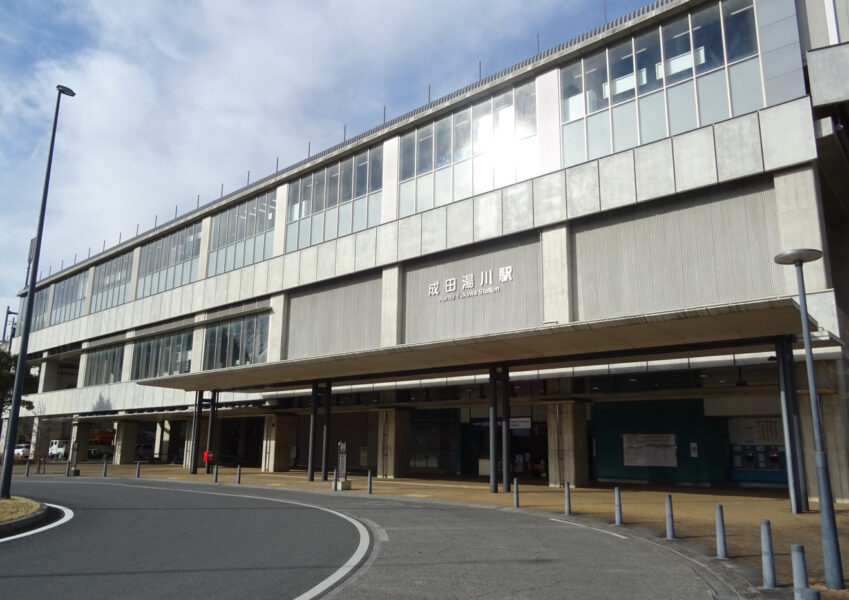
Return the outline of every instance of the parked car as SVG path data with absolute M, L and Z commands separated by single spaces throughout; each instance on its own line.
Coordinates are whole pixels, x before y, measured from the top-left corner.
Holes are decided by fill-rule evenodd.
M 48 457 L 53 460 L 65 460 L 69 454 L 69 440 L 51 440 L 48 449 Z
M 16 444 L 14 452 L 14 460 L 27 460 L 30 455 L 30 444 Z

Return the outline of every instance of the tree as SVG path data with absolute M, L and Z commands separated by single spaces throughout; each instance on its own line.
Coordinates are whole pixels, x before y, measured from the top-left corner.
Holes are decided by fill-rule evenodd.
M 11 405 L 14 386 L 17 357 L 13 355 L 5 349 L 0 349 L 0 414 L 5 414 Z M 38 379 L 28 372 L 24 381 L 23 393 L 31 393 L 37 391 Z M 21 407 L 29 410 L 33 410 L 33 402 L 22 398 Z

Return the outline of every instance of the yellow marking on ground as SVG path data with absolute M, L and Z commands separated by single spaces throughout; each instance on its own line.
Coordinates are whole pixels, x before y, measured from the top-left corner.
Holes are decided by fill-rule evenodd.
M 404 494 L 405 496 L 410 497 L 415 497 L 424 498 L 431 497 L 430 495 L 426 494 L 407 493 L 409 494 Z

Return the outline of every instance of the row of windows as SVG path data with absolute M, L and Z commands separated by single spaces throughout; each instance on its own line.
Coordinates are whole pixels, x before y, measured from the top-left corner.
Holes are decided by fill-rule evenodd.
M 266 362 L 267 358 L 269 314 L 266 313 L 218 323 L 206 328 L 203 366 L 203 370 L 210 370 Z
M 86 291 L 88 279 L 88 271 L 84 271 L 58 282 L 55 286 L 51 312 L 51 326 L 77 318 L 82 315 L 85 308 Z
M 145 339 L 134 344 L 131 376 L 132 380 L 166 376 L 189 372 L 191 368 L 193 333 L 190 328 L 165 335 Z
M 91 309 L 92 313 L 107 309 L 124 303 L 128 300 L 132 263 L 132 252 L 129 252 L 96 266 L 94 272 Z
M 85 386 L 110 384 L 121 381 L 124 347 L 119 345 L 89 353 L 87 356 L 84 383 Z
M 47 326 L 46 318 L 50 287 L 36 291 L 35 296 L 35 303 L 33 309 L 31 328 L 32 332 L 41 329 Z M 26 301 L 26 297 L 21 299 L 19 311 L 18 315 L 24 315 Z
M 273 250 L 273 233 L 276 215 L 276 191 L 272 191 L 241 203 L 217 214 L 212 217 L 207 275 L 209 277 L 256 263 L 271 257 Z
M 705 5 L 697 11 L 658 26 L 564 67 L 560 70 L 563 165 L 569 166 L 653 141 L 761 108 L 763 101 L 753 0 L 724 0 Z
M 201 239 L 201 223 L 198 222 L 142 246 L 141 250 L 136 298 L 141 298 L 188 284 L 197 279 Z

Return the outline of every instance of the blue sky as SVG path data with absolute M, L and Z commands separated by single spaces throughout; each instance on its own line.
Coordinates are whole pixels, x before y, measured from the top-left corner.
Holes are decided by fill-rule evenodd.
M 203 204 L 244 185 L 250 170 L 252 181 L 272 173 L 278 158 L 282 168 L 305 157 L 309 143 L 314 153 L 340 142 L 345 125 L 349 137 L 382 123 L 384 105 L 388 120 L 426 103 L 429 84 L 435 99 L 477 79 L 479 59 L 485 76 L 536 54 L 538 35 L 543 50 L 603 24 L 605 4 L 609 20 L 635 10 L 648 0 L 437 0 L 422 2 L 363 0 L 229 2 L 224 0 L 70 1 L 0 0 L 0 204 L 4 234 L 0 239 L 0 312 L 8 305 L 17 310 L 17 292 L 24 287 L 28 244 L 35 234 L 57 84 L 73 88 L 78 96 L 63 98 L 52 173 L 40 270 L 46 275 L 100 250 L 164 221 L 195 206 L 199 194 Z

